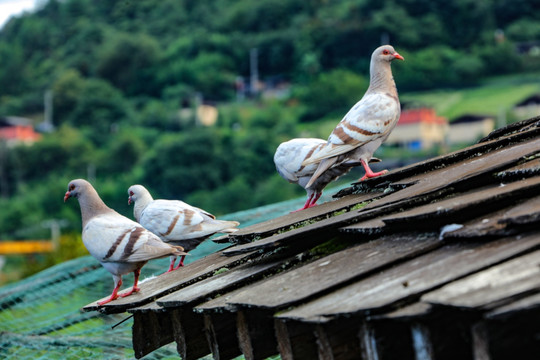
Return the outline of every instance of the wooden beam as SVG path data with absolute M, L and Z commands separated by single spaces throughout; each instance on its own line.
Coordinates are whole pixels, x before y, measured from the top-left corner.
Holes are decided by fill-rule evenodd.
M 227 311 L 219 313 L 208 313 L 204 314 L 204 324 L 205 332 L 210 349 L 215 360 L 225 360 L 235 358 L 242 354 L 242 353 L 238 344 L 236 321 L 236 314 Z
M 318 348 L 316 342 L 315 329 L 313 324 L 275 319 L 274 321 L 274 325 L 279 352 L 283 360 L 307 360 L 316 359 L 318 355 Z
M 206 336 L 204 319 L 202 314 L 198 314 L 192 311 L 192 309 L 179 309 L 171 311 L 176 315 L 173 318 L 172 324 L 174 329 L 174 339 L 177 344 L 177 350 L 183 360 L 195 360 L 207 355 L 211 352 Z
M 253 360 L 264 359 L 270 356 L 278 353 L 278 347 L 273 326 L 274 322 L 272 317 L 273 313 L 267 310 L 255 309 L 248 309 L 244 308 L 237 311 L 237 325 L 239 345 L 246 360 Z
M 359 335 L 360 321 L 358 318 L 340 318 L 339 321 L 331 321 L 327 323 L 323 323 L 315 325 L 315 335 L 317 340 L 318 350 L 318 356 L 320 360 L 354 360 L 361 359 L 362 354 Z
M 373 321 L 359 320 L 362 321 L 359 334 L 360 343 L 364 360 L 416 360 L 412 342 L 410 323 L 406 322 L 386 319 Z
M 173 324 L 172 318 L 175 316 L 174 312 L 166 311 L 140 311 L 134 312 L 134 321 L 132 329 L 132 336 L 133 348 L 135 352 L 135 357 L 138 359 L 148 354 L 164 345 L 168 344 L 174 341 Z

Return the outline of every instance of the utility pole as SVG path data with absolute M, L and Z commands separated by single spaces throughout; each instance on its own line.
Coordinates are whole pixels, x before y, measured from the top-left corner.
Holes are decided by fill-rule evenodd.
M 250 53 L 250 93 L 252 97 L 256 96 L 258 92 L 259 75 L 258 72 L 258 49 L 256 48 L 251 48 Z
M 41 131 L 46 132 L 52 132 L 54 127 L 53 122 L 53 92 L 50 88 L 44 92 L 44 119 L 43 123 L 39 125 Z
M 0 198 L 7 198 L 9 195 L 9 187 L 7 176 L 6 166 L 7 160 L 6 162 L 7 154 L 7 145 L 5 139 L 0 139 Z

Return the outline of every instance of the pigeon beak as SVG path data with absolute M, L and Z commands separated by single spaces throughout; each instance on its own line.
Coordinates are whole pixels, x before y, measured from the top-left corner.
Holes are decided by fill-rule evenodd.
M 128 205 L 131 205 L 132 201 L 131 197 L 132 196 L 128 197 Z
M 65 194 L 64 198 L 64 202 L 68 201 L 67 200 L 71 195 L 71 194 L 68 190 Z
M 393 54 L 394 58 L 401 60 L 405 61 L 404 60 L 404 58 L 398 53 L 396 52 Z

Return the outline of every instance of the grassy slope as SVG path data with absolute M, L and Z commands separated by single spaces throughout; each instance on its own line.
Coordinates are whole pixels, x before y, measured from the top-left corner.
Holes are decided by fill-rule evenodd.
M 470 113 L 492 115 L 497 115 L 502 111 L 510 110 L 514 105 L 532 94 L 540 92 L 540 74 L 534 74 L 520 75 L 522 74 L 489 79 L 478 86 L 469 88 L 440 90 L 400 94 L 400 99 L 404 102 L 410 102 L 427 106 L 434 107 L 439 115 L 446 117 L 451 120 L 464 114 Z

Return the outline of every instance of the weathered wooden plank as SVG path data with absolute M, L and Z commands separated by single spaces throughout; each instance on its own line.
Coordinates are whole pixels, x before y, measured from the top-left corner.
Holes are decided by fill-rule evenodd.
M 531 193 L 537 193 L 540 188 L 540 177 L 535 177 L 518 182 L 512 183 L 502 187 L 497 184 L 489 186 L 482 190 L 473 190 L 460 195 L 410 209 L 409 210 L 381 218 L 386 225 L 395 229 L 405 229 L 413 224 L 418 229 L 437 229 L 444 225 L 448 224 L 448 219 L 455 223 L 468 220 L 472 217 L 478 217 L 490 212 L 495 208 L 499 208 L 514 204 L 518 198 L 529 198 Z
M 424 237 L 416 235 L 388 236 L 355 246 L 321 258 L 313 262 L 279 274 L 259 283 L 251 285 L 249 288 L 228 300 L 230 304 L 239 304 L 243 306 L 254 306 L 273 309 L 285 307 L 311 297 L 321 292 L 330 290 L 354 279 L 363 276 L 395 262 L 404 260 L 432 250 L 443 245 L 436 237 Z
M 533 294 L 500 307 L 498 307 L 492 310 L 485 315 L 486 318 L 492 320 L 501 320 L 506 318 L 511 317 L 517 313 L 531 313 L 536 312 L 540 314 L 540 291 L 539 293 Z
M 537 124 L 540 120 L 540 116 L 539 116 L 523 120 L 515 123 L 509 124 L 504 127 L 494 130 L 489 134 L 485 137 L 479 140 L 479 144 L 487 142 L 491 142 L 496 140 L 500 138 L 523 135 L 527 135 L 528 132 L 532 132 L 531 129 L 533 130 L 538 126 Z
M 341 198 L 341 199 L 320 204 L 314 207 L 275 218 L 256 224 L 243 228 L 236 232 L 229 235 L 227 240 L 231 242 L 243 243 L 251 241 L 255 238 L 260 238 L 267 237 L 295 226 L 308 220 L 327 218 L 332 213 L 350 208 L 360 203 L 384 196 L 384 192 L 380 191 L 367 194 L 351 195 Z
M 278 353 L 278 348 L 273 327 L 274 322 L 272 317 L 273 313 L 268 311 L 253 309 L 240 309 L 237 313 L 237 325 L 239 345 L 242 352 L 247 360 L 253 360 L 264 359 L 270 356 Z
M 242 354 L 241 353 L 238 343 L 236 321 L 236 314 L 225 311 L 220 313 L 216 312 L 212 313 L 204 313 L 204 319 L 205 331 L 210 349 L 215 360 L 223 360 L 232 359 Z
M 320 241 L 324 240 L 338 228 L 344 226 L 357 222 L 359 217 L 364 215 L 359 215 L 358 211 L 353 211 L 339 215 L 294 229 L 286 232 L 270 236 L 269 237 L 246 244 L 240 245 L 224 250 L 223 254 L 227 256 L 237 255 L 258 250 L 264 250 L 273 249 L 285 245 L 294 245 L 303 244 L 310 247 L 314 246 L 317 240 Z
M 406 321 L 418 320 L 420 318 L 424 318 L 430 315 L 432 311 L 432 307 L 430 304 L 422 302 L 415 302 L 415 303 L 400 308 L 396 310 L 370 316 L 370 320 L 375 321 L 387 320 Z
M 134 313 L 134 321 L 132 329 L 132 337 L 133 347 L 136 358 L 140 358 L 165 345 L 174 341 L 174 337 L 172 319 L 175 315 L 173 313 L 164 311 L 142 311 Z
M 104 305 L 100 306 L 95 302 L 85 306 L 82 310 L 89 311 L 97 310 L 104 313 L 114 313 L 123 312 L 130 308 L 138 307 L 155 299 L 212 275 L 215 271 L 225 267 L 231 268 L 240 264 L 248 260 L 253 254 L 245 254 L 229 257 L 223 257 L 219 251 L 195 262 L 191 263 L 180 269 L 172 272 L 162 274 L 155 278 L 140 284 L 140 292 L 124 298 L 120 298 Z M 106 299 L 105 297 L 99 301 Z
M 421 299 L 426 302 L 433 304 L 481 310 L 487 309 L 510 302 L 514 299 L 522 297 L 526 294 L 540 292 L 540 250 L 522 256 L 492 267 L 449 284 L 439 289 L 426 294 Z
M 534 158 L 534 159 L 504 170 L 496 174 L 497 178 L 502 179 L 500 180 L 507 181 L 513 179 L 527 177 L 540 174 L 540 158 Z
M 273 261 L 275 262 L 253 264 L 249 263 L 230 270 L 224 270 L 227 268 L 222 268 L 225 272 L 211 277 L 193 284 L 156 300 L 157 305 L 165 307 L 179 307 L 191 303 L 203 300 L 214 295 L 219 292 L 224 291 L 232 287 L 238 286 L 247 281 L 252 281 L 263 276 L 269 272 L 278 268 L 282 265 L 282 261 Z
M 540 237 L 536 234 L 525 237 L 511 237 L 483 244 L 451 244 L 422 256 L 416 258 L 345 287 L 299 307 L 279 314 L 279 318 L 309 321 L 318 321 L 319 317 L 343 315 L 381 311 L 397 304 L 410 301 L 429 291 L 455 280 L 484 269 L 500 262 L 531 250 L 540 245 Z
M 339 229 L 340 232 L 349 233 L 360 235 L 372 236 L 373 235 L 380 235 L 384 233 L 385 224 L 380 217 L 368 220 L 359 222 L 355 224 L 343 227 Z
M 482 218 L 464 222 L 463 227 L 457 230 L 444 234 L 442 238 L 449 239 L 454 239 L 478 237 L 510 235 L 516 233 L 526 231 L 528 227 L 534 228 L 537 223 L 540 223 L 540 196 L 533 197 L 529 194 L 530 199 L 520 202 L 508 207 L 486 215 L 482 216 Z
M 276 334 L 276 338 L 278 343 L 278 349 L 282 360 L 307 360 L 316 359 L 318 355 L 318 350 L 316 341 L 314 325 L 295 321 L 286 321 L 275 319 L 274 326 Z

